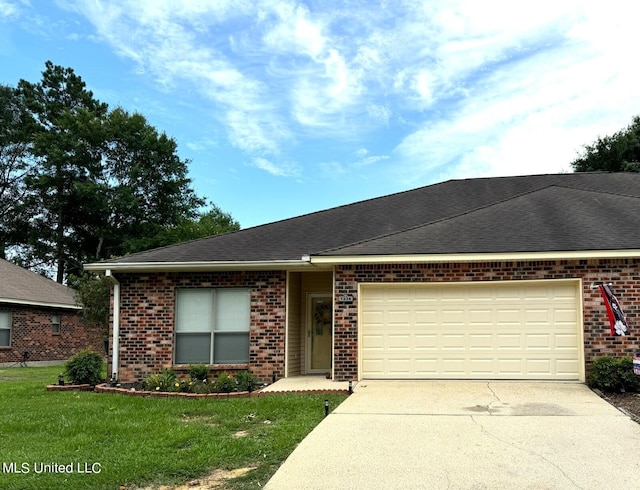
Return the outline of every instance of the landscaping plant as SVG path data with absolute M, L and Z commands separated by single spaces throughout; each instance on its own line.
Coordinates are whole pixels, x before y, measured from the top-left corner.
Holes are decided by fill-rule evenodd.
M 640 376 L 634 374 L 633 369 L 633 358 L 629 356 L 620 357 L 602 356 L 595 359 L 591 366 L 591 372 L 588 381 L 589 386 L 610 392 L 636 392 L 640 391 Z
M 103 359 L 101 355 L 91 350 L 83 350 L 75 355 L 66 362 L 64 374 L 69 381 L 73 384 L 85 384 L 96 385 L 102 381 L 102 377 Z
M 208 380 L 209 376 L 209 368 L 203 363 L 199 363 L 197 364 L 193 364 L 189 366 L 189 375 L 192 381 L 199 381 L 203 382 Z
M 177 380 L 176 373 L 170 369 L 162 369 L 159 373 L 152 375 L 145 379 L 145 386 L 148 391 L 154 391 L 175 392 L 180 391 L 180 384 Z
M 237 391 L 246 391 L 251 392 L 255 390 L 260 384 L 260 380 L 249 371 L 240 371 L 235 375 L 236 387 Z

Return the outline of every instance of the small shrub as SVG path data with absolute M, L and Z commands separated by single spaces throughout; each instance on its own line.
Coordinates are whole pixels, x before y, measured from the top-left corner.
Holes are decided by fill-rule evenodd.
M 218 376 L 214 384 L 213 392 L 223 393 L 227 393 L 232 392 L 235 387 L 235 382 L 233 378 L 226 372 L 221 372 Z
M 236 387 L 238 391 L 245 391 L 252 392 L 255 388 L 259 386 L 260 380 L 249 371 L 241 371 L 236 374 L 235 379 L 236 383 Z
M 198 364 L 190 365 L 189 368 L 189 375 L 191 380 L 203 382 L 208 379 L 209 375 L 209 369 L 203 362 Z
M 191 380 L 185 383 L 185 391 L 190 393 L 201 394 L 206 394 L 212 392 L 212 384 L 206 380 Z
M 75 355 L 66 362 L 64 374 L 72 384 L 86 384 L 95 385 L 101 382 L 101 375 L 103 364 L 103 359 L 101 355 L 91 350 L 83 350 Z
M 181 390 L 181 383 L 177 380 L 176 373 L 170 369 L 164 369 L 156 374 L 154 374 L 145 379 L 145 386 L 148 391 L 157 391 L 176 392 Z
M 591 371 L 588 381 L 589 386 L 611 392 L 635 392 L 640 391 L 640 376 L 634 374 L 633 369 L 633 359 L 631 356 L 619 357 L 602 356 L 595 359 L 592 364 Z

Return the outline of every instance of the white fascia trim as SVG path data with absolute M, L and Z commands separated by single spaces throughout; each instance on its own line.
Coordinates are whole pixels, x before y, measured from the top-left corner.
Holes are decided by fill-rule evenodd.
M 85 264 L 84 269 L 90 271 L 105 271 L 110 270 L 114 272 L 151 272 L 192 271 L 229 270 L 293 270 L 303 268 L 307 268 L 311 266 L 310 262 L 305 260 L 281 260 L 279 261 L 223 261 L 201 262 L 156 262 L 122 263 L 113 262 L 107 263 L 95 263 Z
M 598 250 L 596 251 L 574 251 L 540 252 L 487 253 L 453 254 L 426 254 L 392 255 L 350 256 L 311 256 L 311 264 L 318 265 L 367 264 L 410 263 L 436 263 L 459 262 L 487 262 L 520 261 L 570 260 L 633 258 L 640 258 L 640 250 Z
M 82 310 L 82 307 L 77 305 L 66 304 L 46 302 L 41 302 L 28 300 L 24 300 L 9 298 L 0 298 L 0 303 L 5 304 L 12 304 L 30 306 L 39 306 L 44 307 L 64 309 L 73 310 Z

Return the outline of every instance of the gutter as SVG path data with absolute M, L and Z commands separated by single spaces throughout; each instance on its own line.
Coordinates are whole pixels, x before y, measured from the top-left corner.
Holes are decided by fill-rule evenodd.
M 11 304 L 32 306 L 36 306 L 54 308 L 70 310 L 82 310 L 82 307 L 74 304 L 56 303 L 36 301 L 24 300 L 10 298 L 6 298 L 2 297 L 4 298 L 0 298 L 0 304 Z
M 633 258 L 640 258 L 640 249 L 634 250 L 595 250 L 573 251 L 529 252 L 480 253 L 429 254 L 381 255 L 317 255 L 311 257 L 311 264 L 319 266 L 338 265 L 365 264 L 425 263 L 488 262 L 511 261 L 534 261 L 567 260 L 610 259 Z
M 112 275 L 112 271 L 109 269 L 105 269 L 105 276 L 109 278 L 112 282 L 114 287 L 113 322 L 113 336 L 112 359 L 112 367 L 111 382 L 114 383 L 118 381 L 119 361 L 119 334 L 120 324 L 119 320 L 120 316 L 120 282 Z
M 96 271 L 133 272 L 165 272 L 180 271 L 184 272 L 195 271 L 232 270 L 289 270 L 304 269 L 311 266 L 308 256 L 297 260 L 234 261 L 210 261 L 188 262 L 114 262 L 104 263 L 100 262 L 87 264 L 83 265 L 85 270 Z

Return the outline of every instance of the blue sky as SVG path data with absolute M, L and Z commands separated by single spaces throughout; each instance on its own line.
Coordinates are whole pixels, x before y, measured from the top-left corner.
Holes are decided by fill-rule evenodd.
M 195 189 L 247 227 L 455 178 L 566 172 L 583 144 L 627 126 L 640 111 L 640 69 L 636 62 L 640 36 L 640 3 L 625 1 L 550 1 L 524 2 L 483 0 L 411 1 L 323 1 L 37 0 L 0 0 L 0 83 L 14 85 L 21 79 L 38 82 L 46 60 L 74 69 L 100 101 L 144 114 L 150 123 L 177 140 L 180 157 L 191 160 L 190 173 Z

